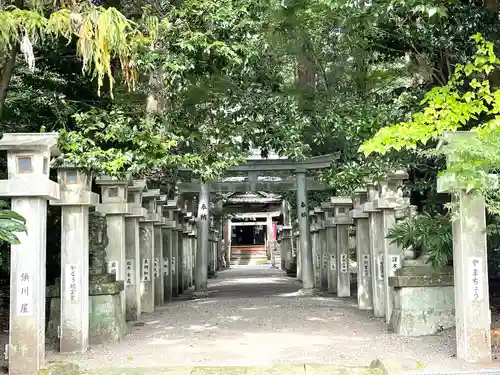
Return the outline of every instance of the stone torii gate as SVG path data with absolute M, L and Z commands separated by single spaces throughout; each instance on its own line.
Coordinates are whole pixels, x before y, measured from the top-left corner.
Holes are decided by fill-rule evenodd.
M 297 194 L 297 211 L 299 223 L 299 240 L 301 249 L 307 250 L 301 252 L 302 282 L 302 292 L 306 294 L 314 293 L 314 277 L 312 252 L 308 219 L 309 212 L 307 194 L 307 190 L 325 190 L 329 187 L 306 178 L 306 171 L 328 168 L 334 159 L 339 157 L 335 154 L 328 154 L 301 161 L 296 161 L 280 158 L 270 158 L 266 159 L 249 157 L 245 163 L 228 168 L 228 172 L 248 173 L 248 181 L 242 182 L 234 182 L 220 181 L 214 182 L 194 181 L 190 183 L 182 183 L 178 185 L 179 193 L 199 193 L 198 220 L 200 232 L 198 249 L 199 253 L 196 259 L 196 267 L 197 273 L 195 289 L 197 293 L 205 293 L 207 285 L 208 252 L 209 240 L 208 236 L 209 230 L 209 197 L 211 192 L 217 193 L 243 191 L 273 191 L 296 190 Z M 289 172 L 295 174 L 295 180 L 290 179 L 269 181 L 259 181 L 258 174 L 262 172 Z M 191 169 L 185 168 L 180 171 L 191 171 Z

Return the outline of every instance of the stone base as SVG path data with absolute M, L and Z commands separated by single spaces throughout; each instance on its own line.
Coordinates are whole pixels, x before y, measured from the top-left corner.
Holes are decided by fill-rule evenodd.
M 105 343 L 116 343 L 122 340 L 127 332 L 127 326 L 125 322 L 125 316 L 121 307 L 121 302 L 120 293 L 124 288 L 124 281 L 116 281 L 103 284 L 90 284 L 89 319 L 89 344 L 94 345 Z M 46 334 L 48 338 L 58 339 L 58 328 L 60 324 L 60 314 L 61 306 L 59 285 L 56 286 L 51 286 L 47 288 L 47 295 L 50 305 L 49 319 Z
M 201 298 L 206 298 L 210 296 L 211 292 L 209 291 L 196 291 L 192 293 L 192 298 L 196 299 Z
M 295 294 L 297 296 L 322 296 L 323 294 L 319 289 L 313 288 L 307 288 L 309 289 L 301 288 L 303 289 L 299 289 Z
M 298 276 L 297 275 L 297 263 L 294 261 L 284 261 L 284 268 L 283 268 L 286 272 L 287 276 L 294 277 Z
M 405 270 L 406 266 L 397 272 L 400 276 L 390 277 L 389 282 L 394 289 L 394 307 L 389 324 L 389 329 L 401 336 L 419 336 L 430 335 L 455 326 L 455 311 L 453 277 L 451 273 L 438 273 L 431 269 L 427 275 L 421 266 L 418 270 L 411 268 Z

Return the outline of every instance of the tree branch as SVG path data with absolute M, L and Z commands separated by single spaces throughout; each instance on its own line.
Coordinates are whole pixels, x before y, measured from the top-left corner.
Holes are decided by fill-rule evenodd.
M 0 120 L 2 116 L 8 89 L 15 66 L 16 58 L 19 49 L 19 45 L 16 41 L 11 50 L 10 55 L 6 61 L 3 67 L 0 79 Z

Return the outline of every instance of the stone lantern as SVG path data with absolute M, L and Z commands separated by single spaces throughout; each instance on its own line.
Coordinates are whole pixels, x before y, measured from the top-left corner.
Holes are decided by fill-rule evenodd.
M 49 179 L 50 157 L 58 153 L 57 146 L 58 133 L 17 133 L 13 134 L 4 134 L 0 142 L 0 150 L 7 150 L 8 180 L 0 180 L 0 197 L 11 197 L 11 209 L 25 218 L 27 231 L 22 233 L 17 233 L 20 243 L 11 246 L 10 325 L 8 354 L 10 374 L 19 374 L 36 373 L 45 363 L 45 326 L 46 244 L 47 200 L 60 198 L 59 184 Z
M 50 200 L 51 205 L 61 206 L 61 282 L 60 286 L 61 304 L 61 316 L 59 328 L 60 335 L 60 351 L 64 353 L 85 352 L 89 345 L 89 208 L 99 203 L 99 196 L 91 191 L 92 177 L 72 166 L 63 166 L 58 169 L 58 179 L 61 189 L 60 200 Z

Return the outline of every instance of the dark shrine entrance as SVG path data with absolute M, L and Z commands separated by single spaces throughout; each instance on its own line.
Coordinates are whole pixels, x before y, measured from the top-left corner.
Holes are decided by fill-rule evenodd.
M 252 226 L 238 225 L 238 222 L 234 222 L 232 230 L 232 243 L 236 246 L 240 246 L 265 245 L 266 237 L 266 233 L 264 229 L 265 222 L 260 225 Z

